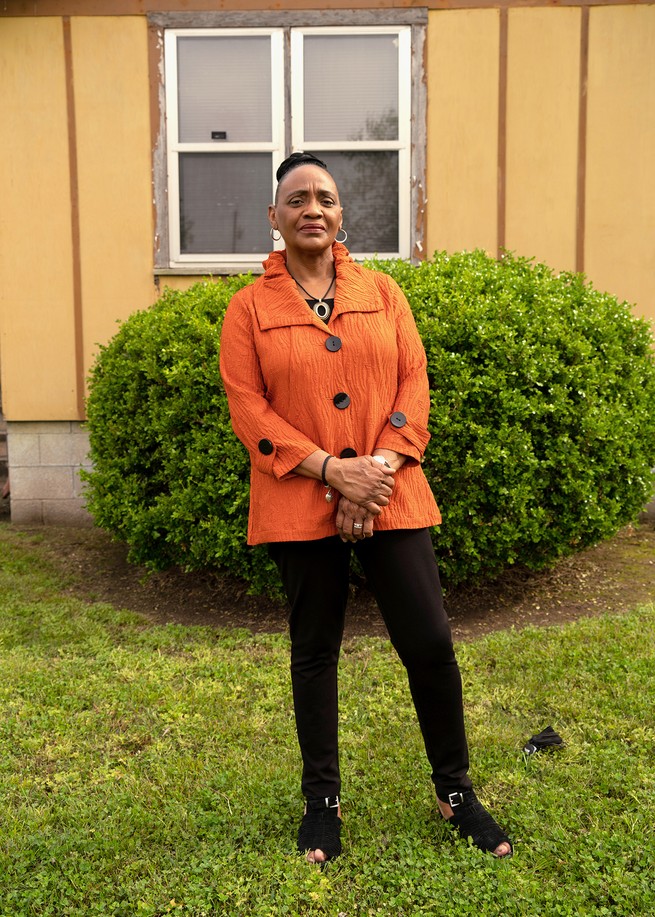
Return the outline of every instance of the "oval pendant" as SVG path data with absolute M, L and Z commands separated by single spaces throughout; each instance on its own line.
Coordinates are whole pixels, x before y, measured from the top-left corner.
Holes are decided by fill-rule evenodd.
M 333 495 L 331 489 L 328 489 L 325 495 L 325 499 L 327 503 L 331 503 L 333 499 Z
M 321 300 L 319 300 L 314 304 L 312 308 L 314 312 L 320 319 L 324 321 L 329 318 L 331 313 L 331 309 L 329 305 Z

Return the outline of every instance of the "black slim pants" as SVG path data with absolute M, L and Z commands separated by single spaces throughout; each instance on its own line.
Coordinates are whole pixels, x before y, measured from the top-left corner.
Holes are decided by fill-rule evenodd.
M 409 684 L 432 771 L 432 779 L 440 798 L 447 800 L 447 793 L 471 787 L 468 775 L 468 751 L 464 724 L 461 679 L 453 648 L 449 623 L 444 610 L 437 565 L 428 529 L 377 531 L 373 537 L 356 543 L 343 543 L 338 536 L 307 542 L 280 542 L 269 545 L 269 551 L 278 567 L 290 605 L 291 673 L 296 725 L 303 763 L 302 788 L 304 797 L 321 797 L 339 794 L 337 665 L 341 646 L 348 594 L 351 550 L 355 550 L 380 609 L 391 640 L 408 674 Z

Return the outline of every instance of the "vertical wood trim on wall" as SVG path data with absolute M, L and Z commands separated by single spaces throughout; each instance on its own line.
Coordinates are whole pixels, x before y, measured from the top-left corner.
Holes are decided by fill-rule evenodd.
M 576 194 L 576 245 L 575 268 L 577 272 L 584 272 L 585 236 L 586 206 L 586 154 L 587 132 L 587 96 L 589 52 L 589 23 L 590 13 L 588 5 L 581 8 L 580 55 L 578 141 L 577 187 Z
M 153 257 L 155 267 L 167 267 L 169 263 L 168 200 L 166 185 L 167 173 L 166 150 L 166 128 L 164 74 L 164 29 L 148 22 L 148 56 L 152 158 L 153 210 L 153 224 L 155 228 Z M 157 275 L 154 284 L 158 288 L 159 279 Z
M 505 7 L 499 10 L 500 19 L 499 26 L 499 50 L 498 149 L 497 204 L 497 257 L 500 258 L 506 243 L 506 195 L 507 165 L 507 90 L 508 68 L 508 11 Z
M 427 172 L 426 160 L 427 138 L 427 31 L 426 25 L 412 25 L 411 53 L 412 57 L 412 122 L 414 127 L 411 138 L 411 212 L 414 216 L 410 237 L 410 251 L 412 260 L 416 262 L 426 259 L 426 250 L 427 220 L 426 216 Z
M 81 261 L 79 191 L 78 174 L 76 121 L 71 26 L 70 17 L 65 15 L 62 19 L 65 65 L 66 95 L 70 185 L 73 287 L 73 301 L 76 401 L 78 419 L 82 421 L 85 417 L 85 405 L 84 401 L 85 385 Z
M 292 93 L 291 88 L 292 84 L 291 71 L 291 32 L 290 28 L 285 28 L 283 38 L 283 62 L 284 72 L 283 76 L 284 84 L 284 136 L 283 140 L 284 144 L 283 154 L 285 159 L 293 151 L 292 142 L 292 114 L 291 101 Z

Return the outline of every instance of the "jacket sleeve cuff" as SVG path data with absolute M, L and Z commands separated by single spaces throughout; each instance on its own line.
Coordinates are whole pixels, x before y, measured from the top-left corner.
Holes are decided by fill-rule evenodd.
M 406 464 L 411 465 L 420 463 L 430 437 L 429 433 L 424 427 L 413 424 L 403 412 L 397 411 L 391 414 L 376 443 L 376 448 L 388 449 L 407 456 Z
M 258 441 L 255 451 L 251 452 L 251 458 L 253 466 L 262 473 L 272 475 L 279 480 L 284 480 L 295 476 L 294 470 L 302 461 L 319 448 L 308 440 L 294 443 L 276 443 L 274 439 L 264 437 Z

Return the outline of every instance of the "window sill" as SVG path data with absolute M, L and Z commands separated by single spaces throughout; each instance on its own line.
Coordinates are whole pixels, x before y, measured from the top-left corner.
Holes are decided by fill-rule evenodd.
M 257 274 L 263 273 L 263 267 L 261 262 L 237 263 L 229 263 L 202 263 L 171 267 L 155 267 L 153 271 L 154 276 L 222 276 L 252 273 Z

